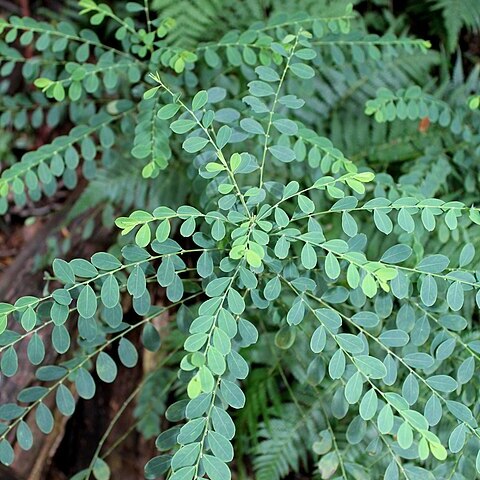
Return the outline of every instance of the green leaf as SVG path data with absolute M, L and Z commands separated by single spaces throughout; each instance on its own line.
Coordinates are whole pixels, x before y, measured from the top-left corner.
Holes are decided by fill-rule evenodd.
M 427 420 L 429 425 L 434 426 L 438 424 L 441 419 L 443 414 L 442 405 L 440 401 L 436 395 L 432 394 L 425 405 L 424 415 Z
M 182 146 L 184 150 L 188 152 L 189 153 L 194 153 L 198 152 L 204 148 L 209 142 L 210 141 L 206 138 L 198 137 L 189 137 L 184 141 Z
M 447 452 L 445 448 L 439 443 L 430 443 L 430 449 L 435 458 L 436 458 L 441 461 L 444 461 L 447 457 Z
M 361 353 L 364 349 L 364 345 L 361 339 L 354 335 L 345 333 L 341 333 L 336 336 L 336 340 L 341 348 L 346 351 L 350 353 L 355 354 Z
M 460 267 L 464 267 L 470 263 L 473 259 L 475 255 L 475 248 L 473 244 L 469 243 L 467 243 L 462 249 L 460 253 L 459 264 Z
M 298 77 L 302 79 L 309 79 L 315 76 L 315 73 L 312 67 L 302 63 L 294 63 L 296 64 L 291 64 L 290 67 L 291 71 Z
M 280 80 L 280 77 L 276 71 L 269 67 L 265 66 L 259 66 L 255 68 L 255 71 L 258 75 L 261 80 L 269 82 L 276 82 Z
M 151 98 L 154 97 L 158 90 L 159 90 L 160 86 L 156 86 L 156 87 L 151 88 L 145 92 L 144 92 L 143 97 L 146 101 L 147 100 Z
M 230 311 L 236 315 L 240 315 L 244 312 L 245 308 L 245 302 L 242 296 L 234 289 L 229 289 L 227 296 L 228 303 Z
M 212 280 L 206 287 L 205 292 L 209 297 L 217 297 L 221 295 L 225 292 L 232 282 L 232 277 L 221 277 Z
M 170 467 L 171 462 L 172 458 L 171 455 L 161 455 L 155 457 L 148 461 L 144 469 L 146 479 L 147 478 L 155 478 L 160 476 L 166 473 Z
M 195 218 L 191 217 L 189 218 L 183 222 L 180 228 L 180 232 L 183 237 L 190 237 L 194 232 L 196 227 L 196 223 Z
M 118 259 L 112 255 L 104 252 L 100 252 L 93 255 L 91 259 L 94 266 L 102 270 L 108 271 L 112 271 L 118 269 L 122 267 L 122 265 Z M 82 269 L 88 270 L 88 274 L 87 278 L 89 278 L 97 274 L 91 275 L 93 271 L 90 266 L 87 269 L 85 264 L 82 264 Z
M 63 86 L 60 82 L 55 82 L 52 93 L 54 98 L 57 102 L 62 102 L 65 98 L 65 90 Z
M 151 323 L 147 323 L 144 328 L 142 334 L 142 342 L 146 349 L 152 352 L 156 352 L 160 347 L 161 343 L 161 339 L 159 334 L 157 330 Z
M 160 108 L 160 109 L 157 114 L 157 117 L 162 120 L 167 120 L 173 117 L 177 113 L 180 108 L 180 104 L 167 104 Z
M 398 428 L 397 437 L 397 441 L 400 447 L 404 449 L 409 449 L 413 442 L 413 431 L 409 424 L 407 422 L 403 422 L 399 429 Z
M 6 440 L 1 440 L 0 443 L 0 462 L 5 465 L 7 466 L 11 465 L 14 461 L 15 454 L 13 449 L 9 442 Z
M 407 210 L 407 209 L 404 208 L 399 211 L 397 220 L 400 227 L 408 233 L 412 233 L 413 232 L 415 228 L 415 224 L 413 219 L 411 215 Z
M 362 290 L 364 293 L 368 298 L 372 298 L 376 295 L 377 291 L 377 285 L 373 276 L 369 273 L 367 273 L 362 281 L 361 286 Z
M 359 411 L 360 415 L 364 420 L 368 420 L 372 419 L 375 415 L 378 407 L 378 398 L 376 393 L 374 389 L 370 389 L 363 397 L 361 401 Z
M 75 401 L 73 396 L 69 389 L 65 385 L 61 384 L 57 389 L 55 399 L 56 397 L 56 403 L 57 407 L 62 414 L 66 416 L 72 415 L 75 409 Z
M 245 397 L 243 393 L 239 387 L 234 383 L 230 381 L 226 380 L 222 380 L 220 387 L 220 391 L 223 398 L 232 408 L 238 409 L 242 408 L 245 404 Z
M 386 213 L 382 212 L 379 210 L 374 210 L 374 222 L 376 226 L 380 231 L 386 235 L 389 235 L 393 230 L 393 224 L 391 220 Z
M 206 342 L 209 337 L 206 333 L 198 333 L 190 336 L 186 339 L 184 346 L 185 350 L 189 352 L 194 352 L 199 350 L 204 346 Z
M 37 408 L 35 414 L 35 420 L 37 425 L 41 432 L 45 434 L 49 434 L 53 430 L 54 424 L 54 419 L 52 414 L 50 410 L 44 403 L 40 403 Z
M 77 373 L 75 380 L 75 385 L 78 393 L 80 397 L 88 400 L 92 398 L 95 394 L 96 386 L 95 388 L 95 383 L 91 374 L 84 368 L 80 368 Z
M 346 211 L 345 210 L 342 214 L 342 229 L 346 235 L 350 237 L 354 237 L 358 232 L 358 226 L 355 220 L 351 214 Z
M 427 306 L 432 306 L 436 302 L 437 298 L 438 291 L 437 284 L 435 278 L 430 275 L 426 275 L 422 282 L 420 293 L 421 298 L 423 303 Z
M 146 290 L 146 279 L 145 274 L 140 265 L 136 265 L 130 274 L 128 278 L 127 285 L 127 290 L 134 298 L 138 298 L 142 296 Z
M 274 127 L 281 133 L 285 134 L 286 135 L 295 135 L 298 131 L 298 127 L 297 125 L 294 121 L 284 118 L 276 120 L 273 123 Z
M 108 465 L 104 460 L 100 458 L 96 458 L 93 468 L 93 473 L 96 480 L 109 480 L 111 474 L 110 469 Z
M 382 434 L 390 433 L 394 425 L 394 417 L 393 412 L 391 407 L 387 402 L 382 408 L 378 416 L 377 423 L 379 429 Z
M 37 316 L 33 308 L 32 307 L 28 307 L 22 315 L 21 320 L 22 327 L 27 331 L 27 332 L 32 330 L 35 326 L 37 321 Z
M 281 284 L 280 280 L 277 275 L 275 277 L 269 280 L 265 286 L 263 293 L 266 300 L 271 301 L 272 301 L 278 298 L 281 292 Z
M 18 443 L 23 450 L 30 450 L 33 445 L 33 436 L 32 432 L 30 428 L 26 422 L 23 420 L 19 422 L 17 429 L 17 439 Z
M 416 268 L 421 271 L 429 273 L 440 273 L 446 269 L 451 261 L 446 256 L 438 254 L 435 255 L 430 255 L 426 257 L 418 264 Z
M 75 277 L 74 272 L 71 266 L 66 261 L 59 259 L 55 259 L 53 262 L 53 270 L 55 275 L 58 279 L 64 283 L 71 284 L 75 283 Z
M 104 352 L 100 352 L 97 357 L 96 364 L 96 371 L 99 378 L 103 381 L 107 383 L 112 383 L 115 379 L 117 375 L 117 367 L 114 361 L 108 354 Z
M 207 474 L 211 480 L 231 480 L 231 475 L 230 471 L 225 463 L 219 459 L 211 455 L 205 455 L 203 458 L 203 463 L 205 470 Z
M 89 262 L 83 259 L 75 259 L 70 262 L 70 264 L 75 273 L 75 275 L 84 278 L 95 278 L 98 274 L 98 270 Z
M 174 472 L 170 478 L 170 480 L 193 480 L 193 479 L 195 475 L 195 467 L 191 466 L 193 467 L 186 467 L 182 468 L 175 472 Z
M 418 400 L 418 396 L 420 391 L 420 387 L 416 378 L 412 373 L 408 373 L 407 377 L 403 383 L 402 390 L 402 395 L 409 405 L 413 405 Z
M 170 221 L 168 219 L 164 219 L 159 225 L 156 230 L 156 238 L 158 242 L 163 243 L 169 237 L 171 229 Z
M 304 195 L 299 195 L 297 199 L 299 208 L 301 209 L 303 213 L 308 214 L 313 213 L 315 209 L 315 205 L 313 201 L 306 196 Z
M 77 300 L 77 309 L 80 315 L 85 318 L 89 318 L 94 316 L 96 312 L 97 308 L 97 299 L 94 291 L 90 285 L 85 285 L 82 289 L 79 296 Z
M 387 372 L 385 365 L 379 360 L 373 357 L 366 355 L 359 355 L 355 357 L 355 363 L 358 368 L 362 373 L 368 377 L 375 379 L 381 379 L 386 376 Z
M 433 388 L 438 391 L 445 392 L 449 393 L 455 391 L 458 386 L 457 382 L 454 379 L 447 375 L 435 375 L 426 379 L 427 384 Z
M 328 253 L 325 260 L 325 272 L 328 277 L 333 280 L 335 280 L 340 274 L 340 265 L 336 257 L 332 252 L 328 252 Z
M 305 306 L 303 301 L 300 297 L 291 307 L 287 314 L 287 323 L 290 325 L 298 325 L 303 319 L 305 315 Z
M 462 363 L 458 369 L 457 374 L 457 380 L 460 384 L 464 384 L 468 383 L 471 379 L 474 373 L 475 366 L 475 362 L 473 357 L 468 357 L 470 358 L 465 359 Z
M 173 470 L 177 470 L 183 467 L 190 466 L 196 462 L 200 452 L 200 442 L 196 442 L 191 444 L 181 447 L 175 454 L 171 460 L 171 467 Z
M 202 91 L 197 92 L 193 99 L 192 104 L 192 110 L 195 111 L 200 109 L 204 107 L 208 100 L 208 95 L 206 91 L 204 90 L 200 90 Z
M 1 334 L 6 330 L 7 326 L 7 315 L 0 315 L 0 334 Z
M 234 455 L 233 448 L 229 440 L 225 437 L 219 433 L 213 431 L 209 431 L 207 437 L 208 443 L 211 450 L 214 456 L 220 460 L 224 462 L 229 462 L 233 460 Z
M 145 223 L 147 224 L 142 225 L 138 231 L 135 237 L 135 241 L 138 246 L 143 248 L 149 245 L 151 240 L 151 232 L 149 224 Z
M 269 84 L 262 81 L 253 81 L 248 84 L 250 93 L 254 96 L 257 97 L 264 97 L 274 95 L 274 91 L 272 87 Z
M 274 145 L 270 147 L 267 148 L 274 157 L 282 162 L 287 163 L 291 162 L 296 159 L 295 152 L 290 148 L 285 146 L 279 145 Z
M 314 268 L 315 268 L 317 262 L 317 258 L 315 250 L 309 243 L 305 243 L 304 247 L 302 248 L 301 255 L 301 260 L 302 264 L 306 269 L 310 270 Z
M 45 356 L 45 347 L 43 342 L 41 338 L 38 333 L 34 333 L 31 338 L 28 344 L 27 351 L 27 355 L 30 362 L 34 365 L 39 365 L 43 360 Z
M 175 121 L 170 124 L 170 129 L 171 127 L 172 131 L 178 134 L 183 134 L 188 132 L 194 128 L 197 124 L 194 120 L 186 119 L 180 119 Z
M 198 397 L 201 394 L 202 390 L 202 386 L 201 381 L 198 375 L 195 375 L 189 382 L 187 388 L 187 393 L 189 397 L 189 398 L 194 399 Z
M 408 343 L 410 338 L 407 333 L 402 330 L 398 329 L 388 330 L 383 332 L 379 337 L 379 339 L 382 343 L 388 347 L 400 347 L 404 346 Z
M 450 286 L 447 291 L 447 301 L 448 305 L 453 311 L 457 311 L 461 309 L 464 303 L 464 292 L 462 284 L 458 281 L 454 281 Z
M 265 131 L 262 125 L 257 121 L 253 119 L 249 118 L 245 118 L 240 121 L 240 125 L 243 130 L 249 133 L 259 135 L 264 135 Z
M 126 339 L 127 338 L 122 338 L 118 346 L 118 355 L 122 363 L 128 368 L 133 368 L 137 364 L 138 358 L 138 354 L 136 349 L 131 341 Z
M 113 275 L 107 275 L 106 279 L 102 285 L 101 292 L 101 298 L 102 302 L 106 307 L 111 308 L 115 307 L 119 302 L 120 296 L 120 292 L 118 283 L 116 279 Z
M 399 244 L 389 248 L 381 257 L 380 261 L 387 263 L 393 264 L 397 264 L 402 262 L 408 259 L 411 255 L 413 250 L 409 245 Z
M 54 348 L 58 353 L 62 354 L 67 352 L 70 347 L 71 342 L 70 335 L 68 331 L 64 325 L 55 325 L 52 332 L 52 343 Z
M 322 352 L 326 344 L 326 331 L 324 326 L 322 325 L 315 330 L 311 338 L 310 345 L 311 350 L 315 353 L 319 353 Z
M 13 346 L 11 346 L 4 352 L 1 358 L 0 363 L 0 369 L 3 374 L 7 377 L 12 377 L 17 373 L 18 369 L 18 357 L 16 352 Z
M 328 369 L 330 377 L 335 380 L 341 378 L 345 370 L 346 365 L 346 361 L 344 352 L 339 348 L 333 355 L 329 363 L 329 369 Z
M 448 440 L 448 447 L 452 453 L 456 453 L 460 452 L 465 444 L 466 438 L 467 428 L 464 423 L 460 423 L 462 424 L 456 426 L 453 430 Z
M 363 388 L 363 380 L 362 376 L 359 372 L 355 372 L 350 378 L 347 383 L 345 389 L 345 398 L 349 404 L 354 404 L 358 402 L 361 396 Z
M 278 330 L 275 336 L 275 345 L 279 348 L 283 350 L 287 350 L 287 349 L 291 348 L 296 338 L 296 330 L 292 327 L 288 325 L 284 325 L 283 327 Z

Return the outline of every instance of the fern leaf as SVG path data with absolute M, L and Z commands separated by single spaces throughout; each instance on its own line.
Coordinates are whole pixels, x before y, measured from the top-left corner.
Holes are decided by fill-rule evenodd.
M 477 0 L 435 0 L 433 6 L 434 11 L 441 10 L 447 34 L 447 44 L 450 52 L 455 51 L 460 31 L 464 26 L 473 31 L 480 31 L 480 2 Z

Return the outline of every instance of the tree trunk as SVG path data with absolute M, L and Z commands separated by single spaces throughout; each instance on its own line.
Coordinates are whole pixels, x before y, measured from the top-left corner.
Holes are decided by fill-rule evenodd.
M 55 429 L 49 436 L 43 435 L 36 426 L 33 418 L 29 418 L 28 422 L 33 431 L 34 443 L 31 451 L 25 452 L 16 445 L 14 436 L 10 439 L 14 445 L 16 456 L 14 463 L 10 469 L 0 468 L 0 479 L 5 480 L 55 480 L 66 479 L 88 465 L 99 441 L 118 409 L 136 386 L 142 377 L 142 366 L 132 369 L 120 369 L 117 382 L 107 386 L 101 382 L 97 383 L 97 393 L 91 401 L 79 400 L 74 415 L 69 419 L 62 416 L 55 408 L 54 395 L 50 395 L 45 402 L 55 414 Z M 31 236 L 25 242 L 13 262 L 0 276 L 0 300 L 13 303 L 17 298 L 26 295 L 41 295 L 44 282 L 41 272 L 32 272 L 35 256 L 46 251 L 46 239 L 58 233 L 72 204 L 81 192 L 80 187 L 59 212 L 53 213 L 50 218 L 32 232 L 24 228 L 22 234 Z M 138 435 L 134 434 L 108 459 L 112 466 L 112 478 L 133 479 L 142 479 L 144 459 L 149 459 L 151 451 L 145 451 Z M 36 367 L 32 366 L 27 359 L 27 342 L 21 341 L 17 349 L 19 364 L 23 366 L 13 378 L 1 378 L 0 403 L 15 402 L 18 392 L 22 389 L 39 383 L 35 378 Z M 84 243 L 73 242 L 71 250 L 78 257 L 87 257 L 107 246 L 110 233 L 98 228 L 95 237 Z M 113 433 L 126 431 L 133 421 L 133 406 L 127 408 Z M 58 361 L 58 355 L 46 340 L 46 355 L 44 364 L 51 364 Z M 50 334 L 50 329 L 43 329 L 41 335 L 45 340 Z

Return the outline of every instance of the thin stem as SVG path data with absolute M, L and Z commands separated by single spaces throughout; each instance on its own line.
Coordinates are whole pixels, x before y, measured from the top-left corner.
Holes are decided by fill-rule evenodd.
M 409 300 L 410 303 L 414 305 L 427 316 L 432 319 L 435 323 L 441 327 L 445 333 L 446 333 L 463 347 L 469 354 L 480 362 L 480 356 L 465 343 L 463 341 L 460 336 L 452 332 L 442 325 L 436 317 L 432 313 L 425 309 L 418 303 L 412 300 Z
M 146 317 L 139 322 L 128 326 L 125 330 L 107 340 L 106 342 L 92 352 L 88 354 L 76 365 L 70 369 L 66 369 L 67 373 L 61 378 L 47 389 L 45 394 L 25 408 L 21 415 L 14 420 L 0 436 L 0 441 L 5 439 L 6 437 L 13 428 L 24 419 L 26 415 L 32 411 L 37 406 L 51 393 L 58 387 L 66 381 L 70 375 L 81 368 L 99 353 L 106 349 L 109 345 L 122 338 L 127 334 L 139 327 L 149 322 L 160 314 L 168 310 L 178 306 L 189 300 L 193 299 L 201 295 L 203 292 L 199 292 L 188 297 L 182 300 L 165 307 L 159 312 L 158 311 L 151 315 Z
M 122 68 L 127 68 L 136 63 L 134 62 L 130 62 L 126 63 L 117 63 L 113 65 L 110 65 L 106 67 L 99 67 L 85 72 L 85 77 L 89 76 L 94 75 L 100 72 L 105 72 L 109 70 L 121 69 Z M 69 77 L 64 79 L 55 81 L 55 83 L 65 84 L 73 81 L 71 77 Z
M 302 30 L 300 29 L 296 36 L 295 41 L 292 47 L 289 55 L 287 59 L 286 63 L 276 90 L 272 106 L 269 113 L 269 118 L 267 128 L 265 134 L 265 138 L 262 157 L 260 171 L 260 175 L 259 188 L 262 188 L 263 184 L 263 179 L 265 162 L 268 149 L 269 140 L 270 136 L 270 132 L 273 122 L 273 118 L 278 101 L 280 92 L 284 82 L 291 60 L 292 59 L 299 40 L 299 36 Z
M 197 478 L 198 472 L 200 465 L 200 460 L 203 458 L 205 441 L 208 433 L 211 415 L 214 406 L 217 393 L 223 375 L 218 375 L 212 395 L 212 399 L 206 415 L 206 420 L 205 427 L 200 442 L 200 453 L 195 466 L 195 473 L 193 478 Z M 223 307 L 223 305 L 239 271 L 241 263 L 239 262 L 231 278 L 231 280 L 227 288 L 223 294 L 221 302 L 215 314 L 212 326 L 209 332 L 204 353 L 205 358 L 207 358 L 212 336 L 217 325 L 218 317 Z
M 97 446 L 89 466 L 85 475 L 85 480 L 89 479 L 102 448 L 108 438 L 114 427 L 121 417 L 126 409 L 140 392 L 146 383 L 161 367 L 167 363 L 170 358 L 178 352 L 179 348 L 174 350 L 157 365 L 155 371 L 151 372 L 145 376 L 135 389 L 131 393 L 124 402 L 113 418 Z M 173 377 L 166 385 L 163 389 L 162 393 L 164 393 L 170 389 L 177 377 Z
M 312 41 L 311 46 L 342 45 L 346 45 L 350 46 L 357 45 L 367 46 L 371 45 L 380 46 L 425 46 L 425 41 L 420 39 L 401 38 L 389 40 L 380 38 L 368 40 L 341 40 L 333 38 L 329 40 Z M 211 48 L 242 47 L 247 47 L 257 49 L 263 49 L 267 46 L 254 43 L 243 43 L 239 41 L 234 42 L 228 42 L 224 43 L 220 42 L 203 45 L 199 46 L 194 49 L 196 51 L 202 51 Z
M 148 0 L 144 0 L 144 11 L 145 11 L 147 30 L 149 34 L 151 31 L 151 23 L 149 7 L 149 2 Z
M 6 23 L 1 25 L 8 28 L 12 28 L 24 31 L 31 31 L 36 33 L 47 34 L 52 36 L 56 36 L 61 37 L 74 41 L 91 45 L 107 50 L 111 51 L 118 55 L 130 58 L 140 65 L 143 65 L 143 63 L 128 53 L 106 45 L 100 42 L 94 40 L 88 39 L 75 35 L 67 34 L 58 30 L 53 28 L 51 29 L 42 28 L 41 26 L 25 26 L 20 24 L 16 25 L 10 23 Z
M 95 277 L 76 283 L 69 287 L 66 287 L 65 290 L 70 291 L 75 289 L 80 286 L 86 285 L 99 279 L 106 276 L 111 275 L 125 269 L 146 263 L 148 263 L 156 259 L 165 258 L 176 255 L 182 255 L 186 253 L 190 253 L 210 251 L 217 251 L 217 248 L 206 249 L 204 248 L 196 248 L 194 249 L 183 249 L 177 252 L 164 254 L 154 255 L 151 256 L 146 259 L 126 264 L 123 264 L 118 268 L 100 273 Z M 38 299 L 30 305 L 35 304 L 35 306 L 42 302 L 50 299 L 53 297 L 53 293 L 50 294 Z M 27 307 L 27 305 L 17 307 L 13 306 L 13 308 L 9 313 L 9 314 Z M 3 350 L 0 347 L 0 352 Z
M 247 206 L 243 195 L 240 190 L 239 186 L 233 173 L 221 150 L 217 145 L 209 131 L 196 116 L 194 112 L 179 98 L 177 99 L 175 93 L 166 85 L 161 81 L 159 75 L 150 75 L 163 89 L 169 93 L 184 110 L 188 112 L 193 119 L 206 135 L 209 142 L 213 147 L 220 161 L 226 170 L 237 192 L 237 194 L 249 218 L 253 218 Z
M 67 143 L 63 143 L 56 150 L 45 153 L 39 157 L 39 159 L 34 162 L 20 162 L 14 166 L 23 168 L 15 168 L 15 175 L 10 178 L 0 179 L 0 190 L 3 185 L 12 183 L 15 179 L 24 175 L 29 171 L 60 152 L 84 139 L 100 129 L 104 126 L 134 111 L 136 107 L 133 107 L 117 115 L 109 116 L 106 121 L 91 127 L 88 127 L 87 131 L 76 137 L 70 137 L 70 141 Z M 3 173 L 11 171 L 12 166 Z
M 339 348 L 349 360 L 351 363 L 363 377 L 377 395 L 380 395 L 384 401 L 390 405 L 403 419 L 403 420 L 409 424 L 411 428 L 415 430 L 423 436 L 422 430 L 410 422 L 409 419 L 404 416 L 404 412 L 398 408 L 391 402 L 386 394 L 367 376 L 363 374 L 357 365 L 353 356 L 344 348 L 340 344 L 336 336 L 329 327 L 325 325 L 325 323 L 320 320 L 315 311 L 308 301 L 302 297 L 302 300 L 315 317 L 318 319 L 330 336 L 335 342 Z M 280 279 L 289 286 L 292 291 L 299 297 L 300 293 L 291 282 L 281 275 L 278 275 Z M 322 303 L 325 303 L 313 295 L 307 293 L 306 295 Z
M 421 381 L 432 393 L 435 396 L 443 403 L 447 404 L 447 401 L 432 387 L 428 383 L 428 382 L 411 367 L 398 355 L 385 345 L 376 337 L 366 330 L 354 322 L 351 318 L 339 311 L 323 300 L 309 293 L 306 293 L 307 296 L 315 300 L 330 310 L 335 312 L 339 315 L 351 325 L 367 337 L 368 337 L 380 346 L 383 350 L 396 359 L 413 375 Z M 472 426 L 467 423 L 463 422 L 472 432 L 476 436 L 480 439 L 480 434 Z
M 267 25 L 254 31 L 261 32 L 271 30 L 273 29 L 296 25 L 301 25 L 307 23 L 312 23 L 316 21 L 328 22 L 333 21 L 354 19 L 356 17 L 353 15 L 344 14 L 346 15 L 333 16 L 331 17 L 311 17 L 300 20 L 287 21 L 277 24 L 271 25 Z

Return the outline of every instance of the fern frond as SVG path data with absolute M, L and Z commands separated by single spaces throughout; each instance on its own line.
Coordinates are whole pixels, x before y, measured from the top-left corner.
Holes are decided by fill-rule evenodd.
M 311 16 L 325 16 L 344 11 L 348 1 L 344 0 L 332 2 L 328 0 L 315 1 L 311 0 L 303 0 L 293 3 L 288 0 L 247 0 L 240 2 L 233 0 L 153 0 L 151 8 L 162 19 L 170 17 L 174 19 L 176 24 L 165 40 L 169 44 L 189 49 L 201 43 L 217 40 L 226 32 L 230 30 L 245 30 L 257 21 L 263 21 L 282 13 L 290 16 L 299 12 L 307 12 Z
M 460 31 L 464 27 L 476 32 L 480 31 L 480 3 L 476 0 L 432 0 L 432 11 L 441 11 L 444 21 L 445 28 L 447 33 L 447 45 L 450 52 L 454 51 L 457 45 Z
M 158 188 L 155 183 L 144 179 L 141 174 L 141 167 L 127 155 L 116 155 L 114 162 L 107 167 L 98 168 L 95 178 L 91 180 L 71 210 L 68 219 L 70 221 L 87 211 L 105 204 L 110 204 L 118 212 L 124 214 L 134 208 L 152 209 L 167 198 L 172 200 L 176 205 L 180 205 L 186 198 L 189 192 L 178 188 L 178 181 L 186 181 L 183 177 L 183 173 L 175 169 L 170 169 L 162 173 L 162 188 Z
M 368 61 L 362 64 L 348 63 L 342 66 L 332 66 L 330 62 L 320 61 L 317 67 L 317 76 L 311 83 L 311 89 L 309 93 L 309 102 L 298 114 L 305 123 L 318 129 L 319 122 L 326 133 L 329 132 L 329 120 L 334 111 L 348 111 L 351 117 L 358 116 L 363 109 L 366 101 L 376 94 L 377 89 L 381 86 L 396 89 L 411 85 L 413 83 L 423 84 L 429 78 L 428 72 L 438 61 L 438 56 L 435 52 L 407 54 L 400 52 L 397 56 L 383 62 Z M 299 94 L 299 90 L 292 87 L 290 92 Z
M 254 466 L 257 480 L 279 480 L 283 478 L 291 471 L 298 472 L 307 461 L 308 453 L 322 426 L 323 418 L 317 402 L 300 414 L 295 404 L 284 404 L 281 418 L 271 419 L 268 425 L 263 424 L 260 429 L 258 435 L 262 439 L 255 451 Z
M 134 144 L 132 151 L 132 155 L 141 161 L 147 159 L 148 163 L 143 168 L 142 174 L 146 178 L 154 178 L 158 176 L 160 170 L 165 169 L 172 154 L 169 144 L 169 136 L 170 132 L 166 123 L 158 118 L 156 114 L 159 108 L 158 97 L 150 100 L 144 100 L 138 105 L 139 113 L 135 130 Z

